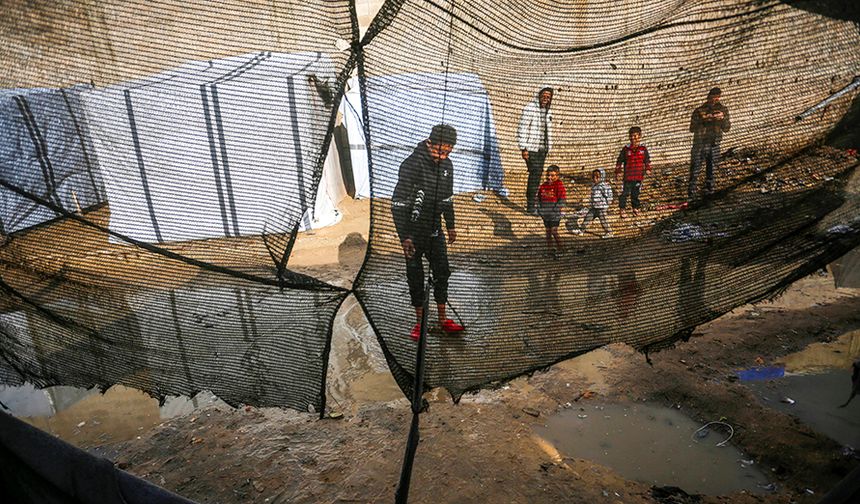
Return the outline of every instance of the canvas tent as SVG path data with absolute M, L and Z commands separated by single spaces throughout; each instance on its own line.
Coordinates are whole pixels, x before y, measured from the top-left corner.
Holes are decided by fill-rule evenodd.
M 96 205 L 104 201 L 104 190 L 85 121 L 81 121 L 80 96 L 88 87 L 77 86 L 69 89 L 13 89 L 0 91 L 0 179 L 16 187 L 40 197 L 70 212 Z M 56 212 L 4 188 L 0 192 L 0 233 L 7 234 L 26 229 L 58 217 Z
M 486 189 L 501 190 L 504 186 L 501 158 L 492 109 L 487 92 L 477 75 L 466 73 L 414 73 L 374 77 L 367 80 L 371 131 L 371 145 L 375 174 L 375 185 L 372 196 L 389 198 L 393 192 L 400 163 L 411 154 L 416 144 L 427 137 L 433 125 L 444 122 L 454 126 L 458 133 L 458 140 L 452 155 L 454 162 L 454 193 Z M 354 78 L 349 83 L 349 87 L 340 106 L 349 138 L 356 197 L 371 197 L 371 192 L 358 81 Z
M 101 166 L 111 210 L 110 229 L 141 241 L 162 242 L 289 232 L 299 220 L 303 229 L 336 222 L 337 218 L 330 203 L 319 208 L 329 215 L 310 215 L 317 194 L 313 190 L 315 170 L 330 115 L 324 88 L 334 82 L 334 66 L 322 53 L 282 53 L 264 52 L 203 62 L 193 62 L 155 76 L 90 92 L 82 98 Z

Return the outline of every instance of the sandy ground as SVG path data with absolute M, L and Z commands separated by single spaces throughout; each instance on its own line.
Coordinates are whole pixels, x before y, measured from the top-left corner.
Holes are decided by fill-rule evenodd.
M 792 354 L 815 342 L 829 342 L 860 327 L 860 292 L 835 288 L 830 275 L 815 274 L 796 283 L 776 300 L 742 307 L 698 329 L 689 341 L 652 355 L 653 366 L 646 363 L 644 356 L 623 345 L 612 345 L 517 380 L 500 389 L 466 396 L 455 406 L 444 390 L 429 391 L 430 409 L 421 418 L 421 442 L 417 454 L 410 497 L 412 502 L 764 502 L 772 503 L 815 502 L 859 462 L 830 439 L 809 429 L 792 417 L 763 406 L 747 388 L 733 378 L 735 370 L 781 362 L 792 365 Z M 313 416 L 275 409 L 213 407 L 162 423 L 132 442 L 94 448 L 131 472 L 199 502 L 392 502 L 411 416 L 406 399 L 381 401 L 393 391 L 390 381 L 380 377 L 358 386 L 358 393 L 341 395 L 337 404 L 343 417 L 320 420 Z M 587 460 L 567 458 L 533 432 L 550 415 L 570 406 L 600 403 L 631 404 L 646 401 L 679 409 L 698 422 L 722 418 L 736 429 L 733 442 L 768 473 L 777 491 L 758 495 L 739 493 L 724 496 L 660 497 L 647 485 L 625 479 L 611 469 Z M 295 257 L 315 257 L 324 245 L 326 232 L 319 232 L 321 240 L 304 244 Z M 353 259 L 336 266 L 347 270 L 356 265 Z M 309 269 L 336 267 L 308 264 Z
M 493 390 L 466 396 L 455 406 L 445 390 L 428 391 L 429 411 L 421 416 L 421 441 L 415 463 L 410 498 L 412 502 L 765 502 L 770 503 L 815 502 L 858 463 L 855 455 L 791 417 L 762 405 L 749 389 L 734 378 L 736 370 L 781 362 L 794 367 L 795 353 L 814 343 L 829 344 L 844 334 L 860 329 L 860 291 L 834 288 L 832 276 L 815 274 L 794 284 L 776 300 L 738 308 L 694 332 L 692 339 L 650 356 L 654 364 L 649 365 L 643 355 L 622 344 L 605 347 Z M 93 437 L 77 444 L 113 459 L 120 467 L 199 502 L 391 502 L 395 494 L 411 413 L 387 370 L 376 342 L 354 300 L 348 298 L 336 323 L 329 373 L 329 408 L 338 417 L 319 420 L 316 416 L 275 409 L 211 407 L 160 423 L 131 441 L 110 445 Z M 589 460 L 566 457 L 534 433 L 552 415 L 569 407 L 597 404 L 633 405 L 642 401 L 678 409 L 698 423 L 722 418 L 736 429 L 732 442 L 769 475 L 777 490 L 760 494 L 737 493 L 723 496 L 661 497 L 648 485 L 626 479 L 612 469 Z M 346 200 L 339 206 L 345 217 L 339 225 L 299 234 L 288 267 L 348 288 L 363 260 L 368 232 L 370 202 Z M 134 261 L 117 246 L 101 243 L 75 260 L 88 267 L 94 258 Z M 265 249 L 251 239 L 239 242 L 250 267 L 265 262 Z M 218 253 L 221 240 L 175 245 L 202 258 Z M 25 256 L 35 236 L 15 241 L 4 253 Z M 855 347 L 830 365 L 846 367 Z M 522 230 L 526 235 L 540 230 L 537 223 Z M 832 346 L 825 346 L 824 353 L 832 360 Z M 663 217 L 655 210 L 648 217 Z
M 793 366 L 792 354 L 814 343 L 828 343 L 860 326 L 860 291 L 834 288 L 832 277 L 815 274 L 796 283 L 775 301 L 744 306 L 698 329 L 689 341 L 652 355 L 653 366 L 631 348 L 620 344 L 602 348 L 494 390 L 466 396 L 455 406 L 445 390 L 429 391 L 430 409 L 421 418 L 421 439 L 412 480 L 411 502 L 766 502 L 770 503 L 815 502 L 858 463 L 854 455 L 792 417 L 762 405 L 747 387 L 734 379 L 736 370 L 780 362 Z M 120 467 L 199 502 L 391 502 L 396 489 L 411 413 L 386 368 L 377 344 L 354 300 L 347 299 L 337 322 L 329 370 L 329 409 L 339 417 L 319 420 L 316 416 L 274 409 L 212 407 L 160 423 L 131 441 L 111 445 L 92 437 L 77 444 L 115 460 Z M 612 469 L 588 460 L 568 458 L 534 433 L 551 415 L 573 405 L 610 404 L 632 405 L 643 401 L 678 409 L 698 423 L 722 418 L 735 427 L 734 444 L 768 473 L 777 490 L 771 493 L 692 497 L 657 497 L 651 486 L 626 479 Z M 339 225 L 299 234 L 288 267 L 348 288 L 363 261 L 368 233 L 370 201 L 344 200 L 339 206 L 345 217 Z M 91 271 L 98 266 L 115 273 L 129 270 L 129 264 L 156 268 L 151 254 L 137 255 L 70 221 L 58 223 L 82 234 L 80 254 L 42 257 L 41 269 L 60 269 L 92 279 Z M 259 240 L 249 238 L 230 242 L 229 265 L 255 271 L 269 260 Z M 30 248 L 57 230 L 50 226 L 14 240 L 2 251 L 8 262 L 33 256 Z M 202 259 L 226 257 L 223 239 L 175 244 L 170 248 Z M 519 231 L 540 241 L 540 222 L 531 218 Z M 623 225 L 613 216 L 620 233 L 634 235 L 643 231 L 630 223 Z M 649 220 L 663 218 L 667 212 L 651 210 Z M 188 281 L 173 269 L 172 281 Z M 106 211 L 89 217 L 107 221 Z M 849 358 L 830 365 L 848 366 Z M 139 284 L 145 274 L 127 280 Z M 658 178 L 671 181 L 671 172 Z

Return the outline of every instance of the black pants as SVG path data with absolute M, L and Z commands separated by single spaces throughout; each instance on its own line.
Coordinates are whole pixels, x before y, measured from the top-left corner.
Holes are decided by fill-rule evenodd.
M 434 299 L 437 304 L 443 304 L 447 302 L 448 281 L 450 274 L 447 253 L 447 247 L 444 234 L 440 232 L 437 236 L 414 241 L 415 254 L 406 261 L 407 279 L 412 307 L 423 307 L 424 277 L 423 255 L 427 257 L 433 275 L 434 285 Z
M 535 209 L 537 193 L 541 183 L 547 151 L 529 151 L 529 156 L 526 161 L 526 165 L 528 170 L 528 179 L 526 193 L 527 200 L 526 205 L 527 211 L 531 212 Z
M 640 208 L 640 203 L 639 198 L 642 182 L 640 181 L 625 181 L 623 184 L 623 189 L 621 194 L 619 197 L 619 205 L 620 209 L 626 209 L 627 198 L 629 194 L 631 201 L 632 209 L 636 209 Z
M 702 161 L 704 161 L 706 166 L 705 189 L 705 194 L 710 194 L 714 188 L 714 172 L 718 169 L 720 160 L 720 145 L 717 141 L 716 143 L 694 143 L 691 153 L 690 178 L 688 192 L 689 199 L 693 199 L 697 192 L 697 183 L 701 168 Z

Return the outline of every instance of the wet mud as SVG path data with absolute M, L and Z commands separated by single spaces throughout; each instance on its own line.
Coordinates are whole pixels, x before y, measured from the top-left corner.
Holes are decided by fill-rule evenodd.
M 744 306 L 698 329 L 689 341 L 651 355 L 651 366 L 643 355 L 624 345 L 613 344 L 487 391 L 464 396 L 456 406 L 444 389 L 428 391 L 429 409 L 421 417 L 421 438 L 412 479 L 411 502 L 666 502 L 676 486 L 690 496 L 680 502 L 761 503 L 815 502 L 860 462 L 851 445 L 799 414 L 797 408 L 815 404 L 794 390 L 771 390 L 767 382 L 753 385 L 738 378 L 738 371 L 761 366 L 783 366 L 788 374 L 776 383 L 800 375 L 801 368 L 836 372 L 834 381 L 814 384 L 814 390 L 826 389 L 834 398 L 814 407 L 819 417 L 832 414 L 850 391 L 845 366 L 853 354 L 853 331 L 860 329 L 860 297 L 856 290 L 834 288 L 831 276 L 815 274 L 796 283 L 775 301 Z M 200 502 L 391 502 L 398 477 L 410 418 L 408 401 L 398 396 L 364 318 L 346 302 L 339 316 L 339 340 L 335 337 L 329 373 L 329 392 L 334 419 L 280 409 L 230 408 L 216 403 L 184 415 L 137 425 L 128 441 L 70 436 L 71 442 L 106 456 L 131 472 Z M 670 427 L 658 412 L 638 424 L 661 424 L 658 446 L 691 442 L 691 429 L 719 419 L 733 429 L 730 450 L 731 481 L 719 479 L 707 456 L 694 455 L 687 464 L 711 468 L 704 476 L 683 468 L 657 476 L 635 475 L 596 452 L 580 452 L 573 432 L 541 436 L 540 429 L 566 414 L 591 420 L 599 432 L 602 414 L 607 406 L 629 411 L 652 407 L 685 417 L 686 427 L 674 418 Z M 648 450 L 647 434 L 630 432 L 608 440 L 624 461 L 639 466 L 668 466 Z M 728 432 L 714 428 L 701 441 L 720 442 Z M 764 400 L 754 388 L 763 385 L 770 400 Z M 793 406 L 779 401 L 785 394 L 795 400 Z M 799 357 L 804 350 L 820 357 Z M 596 434 L 591 441 L 602 448 Z M 634 451 L 633 441 L 644 444 Z

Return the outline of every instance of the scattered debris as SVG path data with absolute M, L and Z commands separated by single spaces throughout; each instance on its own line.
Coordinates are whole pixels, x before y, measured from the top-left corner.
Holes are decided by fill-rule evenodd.
M 785 370 L 784 366 L 769 366 L 767 367 L 756 367 L 744 370 L 737 371 L 737 375 L 740 381 L 761 381 L 781 378 L 785 375 Z
M 698 439 L 704 439 L 709 433 L 712 425 L 716 425 L 726 427 L 730 433 L 727 438 L 715 444 L 715 446 L 720 447 L 725 446 L 732 437 L 733 437 L 734 431 L 733 427 L 728 423 L 720 421 L 712 421 L 707 423 L 695 431 L 691 436 L 694 441 L 698 442 Z
M 677 210 L 686 209 L 688 206 L 688 202 L 684 202 L 675 204 L 656 205 L 655 210 L 659 211 L 670 210 Z
M 827 229 L 827 235 L 846 234 L 853 233 L 854 229 L 851 226 L 843 224 L 838 224 Z
M 792 405 L 796 403 L 796 401 L 788 397 L 783 397 L 780 402 L 787 404 Z
M 522 411 L 527 414 L 534 417 L 539 417 L 541 413 L 537 410 L 533 408 L 529 407 L 525 407 L 521 409 L 523 410 Z
M 597 394 L 596 393 L 590 390 L 586 390 L 582 392 L 574 399 L 574 402 L 578 402 L 581 399 L 589 399 L 595 396 Z
M 699 241 L 704 242 L 716 238 L 720 238 L 729 237 L 728 233 L 717 230 L 718 226 L 715 224 L 710 225 L 708 229 L 698 225 L 687 223 L 680 223 L 673 229 L 663 231 L 663 238 L 674 243 L 681 243 L 691 241 Z
M 651 496 L 658 502 L 662 504 L 691 504 L 701 502 L 701 496 L 696 494 L 689 494 L 679 487 L 669 486 L 657 487 L 651 487 Z
M 767 491 L 770 492 L 775 492 L 777 489 L 777 485 L 774 483 L 769 483 L 767 484 L 757 484 L 757 487 Z

